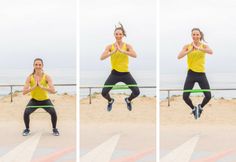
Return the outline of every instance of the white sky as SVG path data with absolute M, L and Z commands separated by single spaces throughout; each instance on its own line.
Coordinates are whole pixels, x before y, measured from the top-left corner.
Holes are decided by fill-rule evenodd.
M 0 52 L 1 56 L 0 63 L 0 68 L 24 68 L 32 67 L 32 62 L 35 57 L 42 57 L 47 67 L 54 68 L 75 67 L 76 63 L 75 59 L 76 55 L 76 7 L 76 0 L 42 0 L 38 1 L 26 0 L 9 0 L 0 2 Z
M 213 49 L 215 55 L 211 56 L 207 56 L 206 68 L 207 72 L 216 73 L 235 72 L 236 66 L 235 62 L 236 58 L 235 44 L 236 34 L 236 23 L 235 19 L 236 11 L 236 1 L 230 0 L 219 1 L 213 0 L 200 0 L 196 1 L 192 0 L 161 0 L 160 7 L 160 70 L 162 74 L 167 73 L 185 73 L 187 68 L 186 59 L 177 60 L 177 56 L 180 51 L 184 45 L 191 42 L 191 29 L 194 27 L 198 27 L 204 32 L 206 41 L 207 41 L 209 46 Z
M 110 70 L 111 68 L 109 59 L 102 61 L 99 60 L 100 56 L 104 50 L 107 45 L 112 43 L 115 41 L 114 38 L 113 33 L 115 25 L 120 21 L 124 26 L 127 32 L 127 37 L 124 41 L 132 45 L 139 57 L 135 59 L 131 58 L 130 61 L 130 70 L 150 70 L 155 71 L 156 67 L 156 26 L 156 0 L 148 0 L 150 1 L 142 0 L 81 0 L 80 3 L 80 67 L 81 71 L 88 70 Z

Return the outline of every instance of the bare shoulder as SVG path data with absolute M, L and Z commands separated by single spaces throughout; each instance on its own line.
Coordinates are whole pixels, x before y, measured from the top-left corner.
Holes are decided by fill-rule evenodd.
M 27 80 L 30 80 L 33 75 L 34 74 L 31 74 L 27 76 Z
M 130 44 L 126 43 L 125 42 L 127 49 L 133 49 L 133 48 Z
M 28 75 L 26 79 L 26 83 L 30 83 L 32 74 Z
M 110 44 L 106 46 L 106 50 L 109 50 L 110 51 L 112 47 L 112 44 Z
M 186 44 L 182 47 L 184 48 L 188 48 L 191 44 Z
M 50 75 L 46 74 L 45 75 L 46 80 L 51 80 L 51 79 Z
M 203 48 L 208 48 L 209 46 L 208 45 L 203 43 L 203 45 L 202 43 Z

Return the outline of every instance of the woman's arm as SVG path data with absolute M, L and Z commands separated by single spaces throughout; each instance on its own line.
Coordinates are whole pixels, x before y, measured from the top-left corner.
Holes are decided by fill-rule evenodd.
M 199 50 L 200 50 L 207 53 L 212 55 L 213 53 L 212 49 L 207 45 L 203 45 L 203 48 L 199 48 Z
M 111 51 L 111 45 L 108 45 L 105 50 L 102 54 L 100 58 L 100 60 L 103 60 L 107 58 L 113 54 L 117 51 L 117 49 L 115 46 L 115 50 Z
M 192 48 L 188 50 L 188 45 L 185 45 L 179 54 L 177 58 L 180 59 L 187 55 L 187 54 L 193 50 L 193 46 Z
M 30 77 L 31 76 L 27 77 L 23 90 L 23 95 L 24 95 L 30 92 L 36 88 L 37 86 L 37 84 L 32 87 L 31 89 L 30 86 Z
M 47 87 L 43 87 L 40 83 L 38 84 L 41 89 L 42 87 L 42 89 L 47 91 L 53 94 L 57 93 L 56 92 L 51 78 L 49 75 L 46 75 L 46 80 L 48 84 L 48 89 Z
M 135 58 L 137 57 L 137 55 L 135 51 L 134 50 L 131 45 L 127 44 L 126 43 L 127 49 L 127 51 L 122 50 L 119 46 L 117 46 L 119 51 L 120 51 L 125 54 L 127 54 L 127 55 L 132 57 Z

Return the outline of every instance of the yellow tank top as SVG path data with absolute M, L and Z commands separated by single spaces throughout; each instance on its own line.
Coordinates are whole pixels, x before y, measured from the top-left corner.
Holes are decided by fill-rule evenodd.
M 44 90 L 37 86 L 34 90 L 31 91 L 31 96 L 32 98 L 37 100 L 40 101 L 49 99 L 48 96 L 48 92 Z M 40 82 L 40 84 L 44 87 L 48 87 L 48 85 L 46 79 L 46 74 L 44 74 Z M 36 83 L 36 82 L 33 75 L 31 75 L 30 82 L 30 87 L 34 87 Z
M 128 69 L 129 59 L 127 54 L 122 53 L 119 51 L 115 52 L 115 53 L 111 55 L 111 61 L 112 69 L 113 69 L 119 72 L 126 72 L 130 71 Z M 125 51 L 127 51 L 127 47 L 125 43 L 124 43 L 121 49 Z M 112 44 L 111 51 L 115 50 L 115 48 L 114 44 Z
M 187 54 L 187 58 L 188 70 L 191 70 L 195 72 L 205 72 L 205 55 L 206 53 L 202 51 L 198 50 L 195 50 L 191 51 L 191 52 Z M 189 51 L 192 47 L 191 43 L 188 47 L 188 49 Z M 202 45 L 201 43 L 200 48 L 203 48 L 203 44 Z

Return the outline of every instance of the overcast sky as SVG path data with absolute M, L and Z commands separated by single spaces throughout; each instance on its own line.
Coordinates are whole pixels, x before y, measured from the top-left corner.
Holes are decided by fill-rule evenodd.
M 100 61 L 99 59 L 106 46 L 114 42 L 114 38 L 113 34 L 115 25 L 120 21 L 124 26 L 127 32 L 127 37 L 124 41 L 132 45 L 136 51 L 138 55 L 137 59 L 130 58 L 130 70 L 150 70 L 155 71 L 156 67 L 156 26 L 156 14 L 157 10 L 156 5 L 156 0 L 110 0 L 81 0 L 80 3 L 80 67 L 81 71 L 92 70 L 104 70 L 111 69 L 110 60 Z
M 191 29 L 194 27 L 198 27 L 204 32 L 206 40 L 208 44 L 213 50 L 214 54 L 206 57 L 206 71 L 212 73 L 216 73 L 235 72 L 236 66 L 235 62 L 236 58 L 235 44 L 236 34 L 236 23 L 235 19 L 236 11 L 236 1 L 232 0 L 217 1 L 213 0 L 200 0 L 196 1 L 192 0 L 161 0 L 160 7 L 160 70 L 162 74 L 167 73 L 185 73 L 187 68 L 186 62 L 186 58 L 181 60 L 177 60 L 177 56 L 180 51 L 184 45 L 189 43 L 192 41 L 191 36 Z
M 0 62 L 0 68 L 25 68 L 32 67 L 32 62 L 35 57 L 42 57 L 47 67 L 52 68 L 75 68 L 76 64 L 75 58 L 76 56 L 76 9 L 76 0 L 41 0 L 37 1 L 27 0 L 9 0 L 0 2 L 0 53 L 1 57 Z

